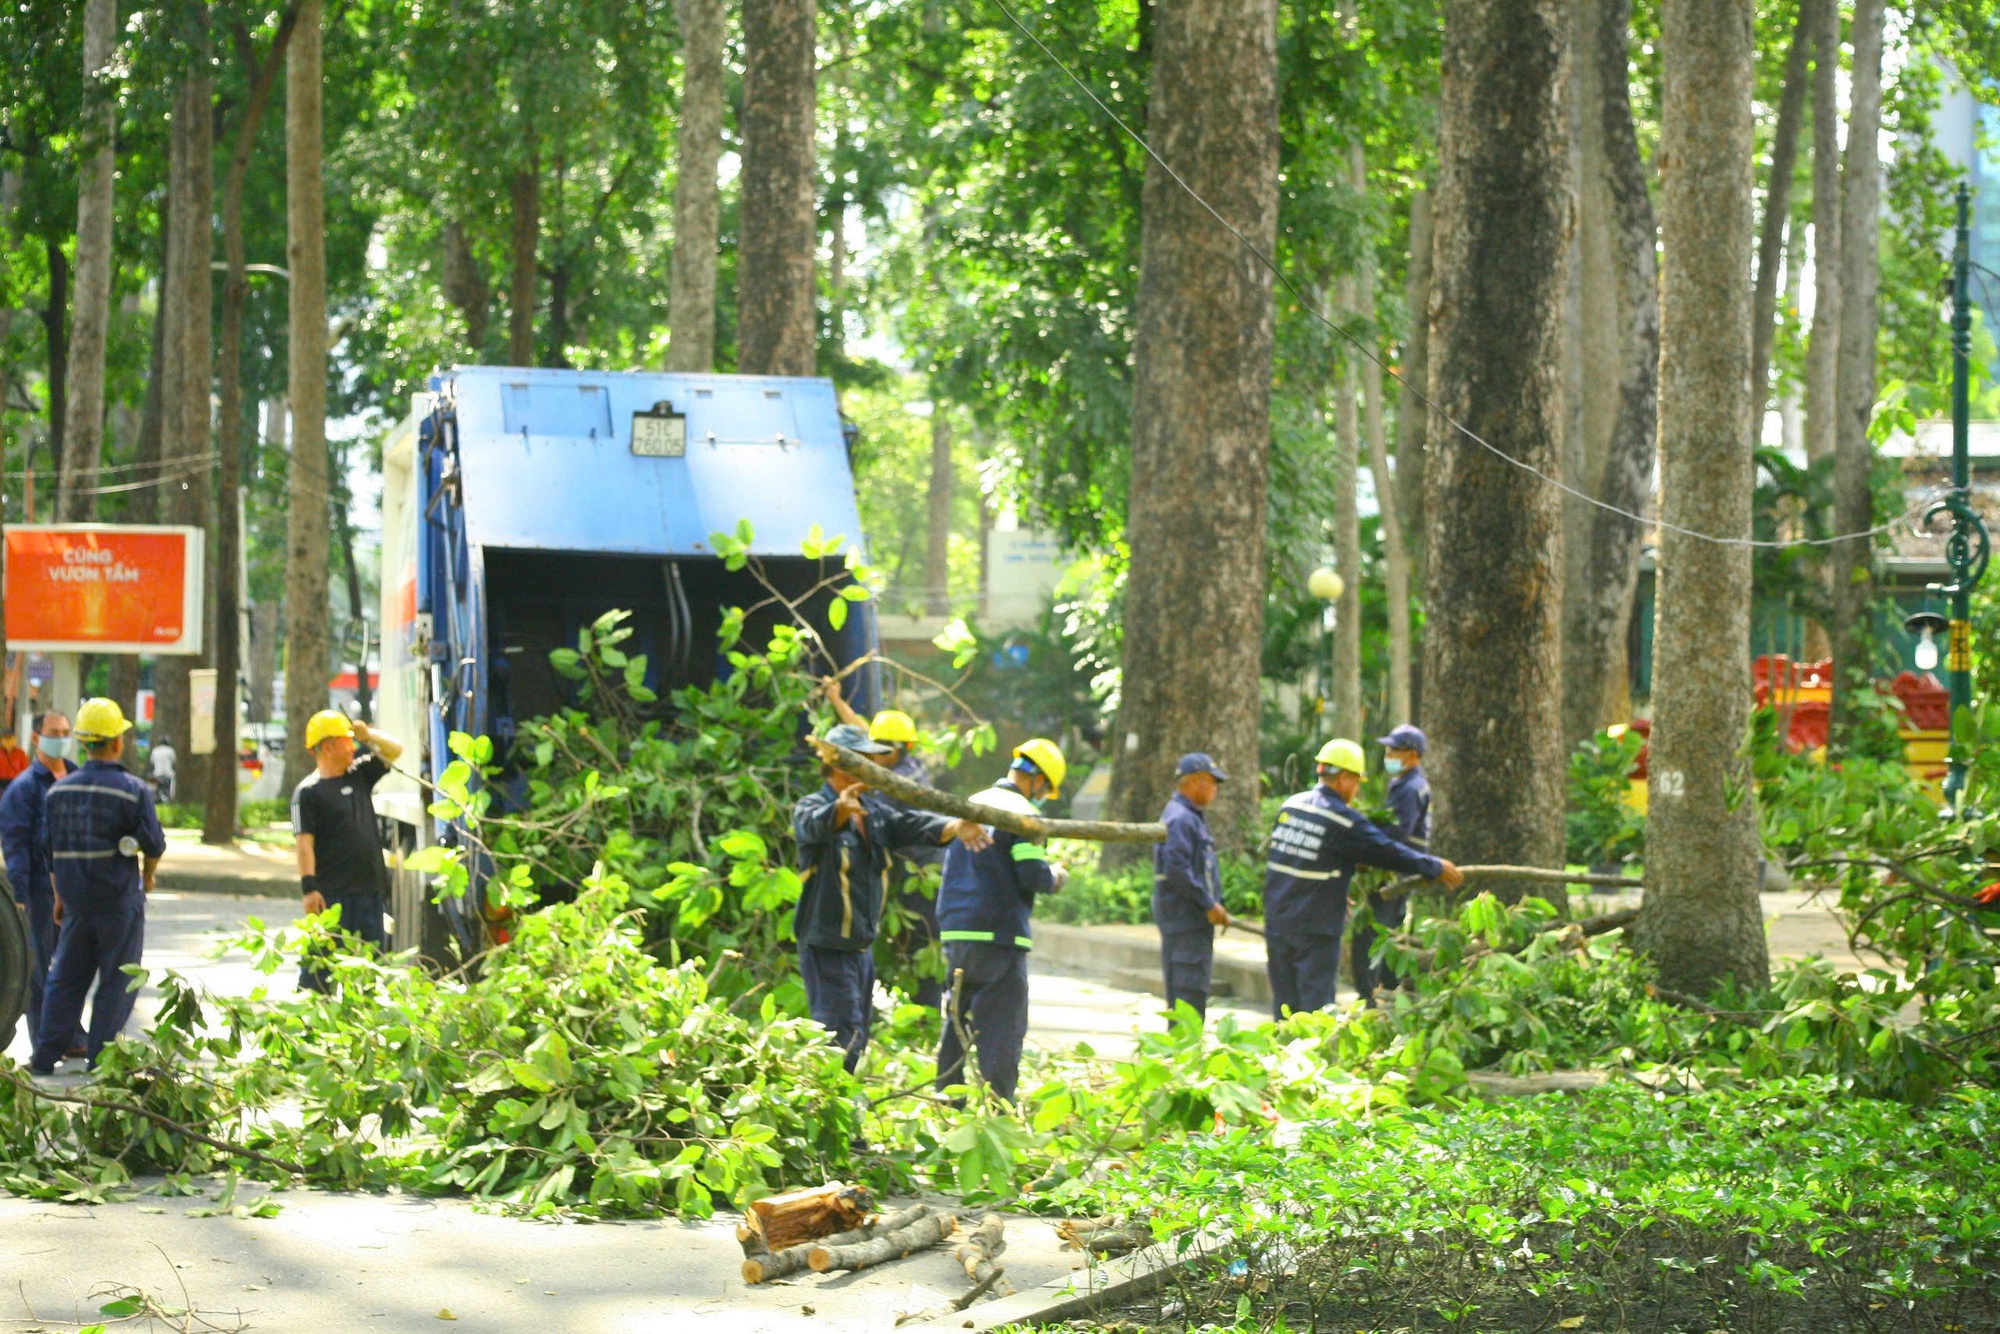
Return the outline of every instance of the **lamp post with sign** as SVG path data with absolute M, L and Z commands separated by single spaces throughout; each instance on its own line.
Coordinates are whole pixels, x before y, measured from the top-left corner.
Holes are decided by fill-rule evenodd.
M 1971 502 L 1969 448 L 1969 395 L 1971 315 L 1970 284 L 1970 186 L 1959 184 L 1952 286 L 1953 305 L 1951 339 L 1953 364 L 1951 485 L 1945 497 L 1925 514 L 1926 522 L 1942 513 L 1952 520 L 1944 551 L 1952 580 L 1929 588 L 1950 599 L 1949 618 L 1927 609 L 1911 616 L 1904 625 L 1918 637 L 1917 666 L 1927 670 L 1938 663 L 1937 634 L 1944 633 L 1952 729 L 1944 794 L 1948 807 L 1959 808 L 1966 780 L 1966 751 L 1957 738 L 1957 717 L 1971 702 L 1970 595 L 1985 573 L 1990 554 L 1989 535 Z

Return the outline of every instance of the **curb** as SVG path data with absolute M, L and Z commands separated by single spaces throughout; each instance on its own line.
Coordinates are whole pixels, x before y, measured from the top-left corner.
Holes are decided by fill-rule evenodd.
M 157 887 L 163 891 L 211 894 L 241 897 L 296 898 L 298 893 L 297 877 L 262 874 L 241 874 L 225 872 L 172 871 L 168 862 L 163 862 L 157 877 Z
M 1155 1245 L 1112 1261 L 1063 1276 L 1038 1287 L 908 1328 L 923 1330 L 988 1330 L 1009 1324 L 1044 1325 L 1087 1316 L 1104 1308 L 1143 1298 L 1159 1288 L 1175 1270 L 1221 1253 L 1232 1238 L 1222 1229 L 1205 1229 L 1187 1237 Z
M 1119 987 L 1164 997 L 1164 989 L 1160 973 L 1160 950 L 1156 936 L 1129 935 L 1100 928 L 1036 921 L 1033 928 L 1036 955 L 1050 963 L 1084 972 Z M 1214 957 L 1211 995 L 1262 1005 L 1272 1001 L 1268 975 L 1262 959 L 1252 960 L 1218 950 Z

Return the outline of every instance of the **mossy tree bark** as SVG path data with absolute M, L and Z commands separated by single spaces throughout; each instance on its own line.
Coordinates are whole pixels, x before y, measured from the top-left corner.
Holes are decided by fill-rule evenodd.
M 818 233 L 816 146 L 816 13 L 814 0 L 745 0 L 743 12 L 745 65 L 741 126 L 743 142 L 738 308 L 738 369 L 744 373 L 801 376 L 816 372 L 815 256 Z

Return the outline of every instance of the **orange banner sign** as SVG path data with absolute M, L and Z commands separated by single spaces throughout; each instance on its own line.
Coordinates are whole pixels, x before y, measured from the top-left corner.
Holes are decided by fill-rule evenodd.
M 118 652 L 190 655 L 201 651 L 202 532 L 188 527 L 77 524 L 11 526 L 6 530 L 5 625 L 9 648 L 57 652 Z

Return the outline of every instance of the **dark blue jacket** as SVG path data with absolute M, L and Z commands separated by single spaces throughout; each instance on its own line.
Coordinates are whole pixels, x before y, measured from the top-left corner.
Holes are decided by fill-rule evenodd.
M 1427 851 L 1431 834 L 1431 788 L 1421 768 L 1403 770 L 1390 782 L 1387 793 L 1388 804 L 1396 817 L 1402 841 L 1414 848 Z
M 942 881 L 936 901 L 940 940 L 946 942 L 987 943 L 1026 951 L 1032 948 L 1030 921 L 1036 896 L 1054 888 L 1054 877 L 1043 846 L 1004 829 L 990 829 L 994 842 L 976 854 L 955 841 L 946 851 Z M 973 803 L 1030 815 L 1040 814 L 1029 800 L 1006 781 L 971 797 Z
M 15 899 L 25 905 L 32 900 L 52 901 L 54 893 L 43 814 L 46 791 L 58 780 L 39 755 L 29 768 L 7 785 L 4 795 L 0 795 L 0 851 L 4 851 L 6 871 Z
M 57 892 L 67 908 L 111 907 L 144 893 L 139 859 L 118 850 L 120 838 L 133 837 L 143 858 L 158 858 L 165 852 L 166 838 L 158 820 L 152 788 L 114 761 L 92 759 L 51 786 L 44 799 L 44 824 Z
M 921 842 L 938 843 L 948 822 L 944 817 L 895 806 L 871 791 L 860 794 L 866 815 L 865 833 L 849 825 L 837 827 L 835 807 L 839 795 L 829 783 L 795 804 L 792 827 L 799 846 L 799 870 L 803 884 L 793 923 L 799 944 L 829 949 L 861 952 L 872 945 L 880 926 L 891 848 Z
M 891 851 L 895 857 L 919 865 L 936 865 L 942 862 L 945 854 L 943 846 L 933 840 L 919 843 L 892 846 Z M 906 752 L 903 759 L 890 768 L 890 772 L 924 786 L 930 786 L 932 781 L 929 767 L 912 752 Z M 908 809 L 901 801 L 878 793 L 879 800 L 899 809 Z
M 1356 864 L 1367 864 L 1410 875 L 1434 877 L 1443 870 L 1438 858 L 1412 849 L 1348 805 L 1326 785 L 1318 785 L 1285 801 L 1267 849 L 1267 872 L 1264 891 L 1265 925 L 1268 935 L 1338 937 L 1344 928 L 1350 880 Z
M 1162 933 L 1194 932 L 1209 929 L 1208 910 L 1221 902 L 1219 867 L 1213 838 L 1201 809 L 1178 791 L 1169 800 L 1160 818 L 1167 829 L 1167 840 L 1154 846 L 1152 912 Z

